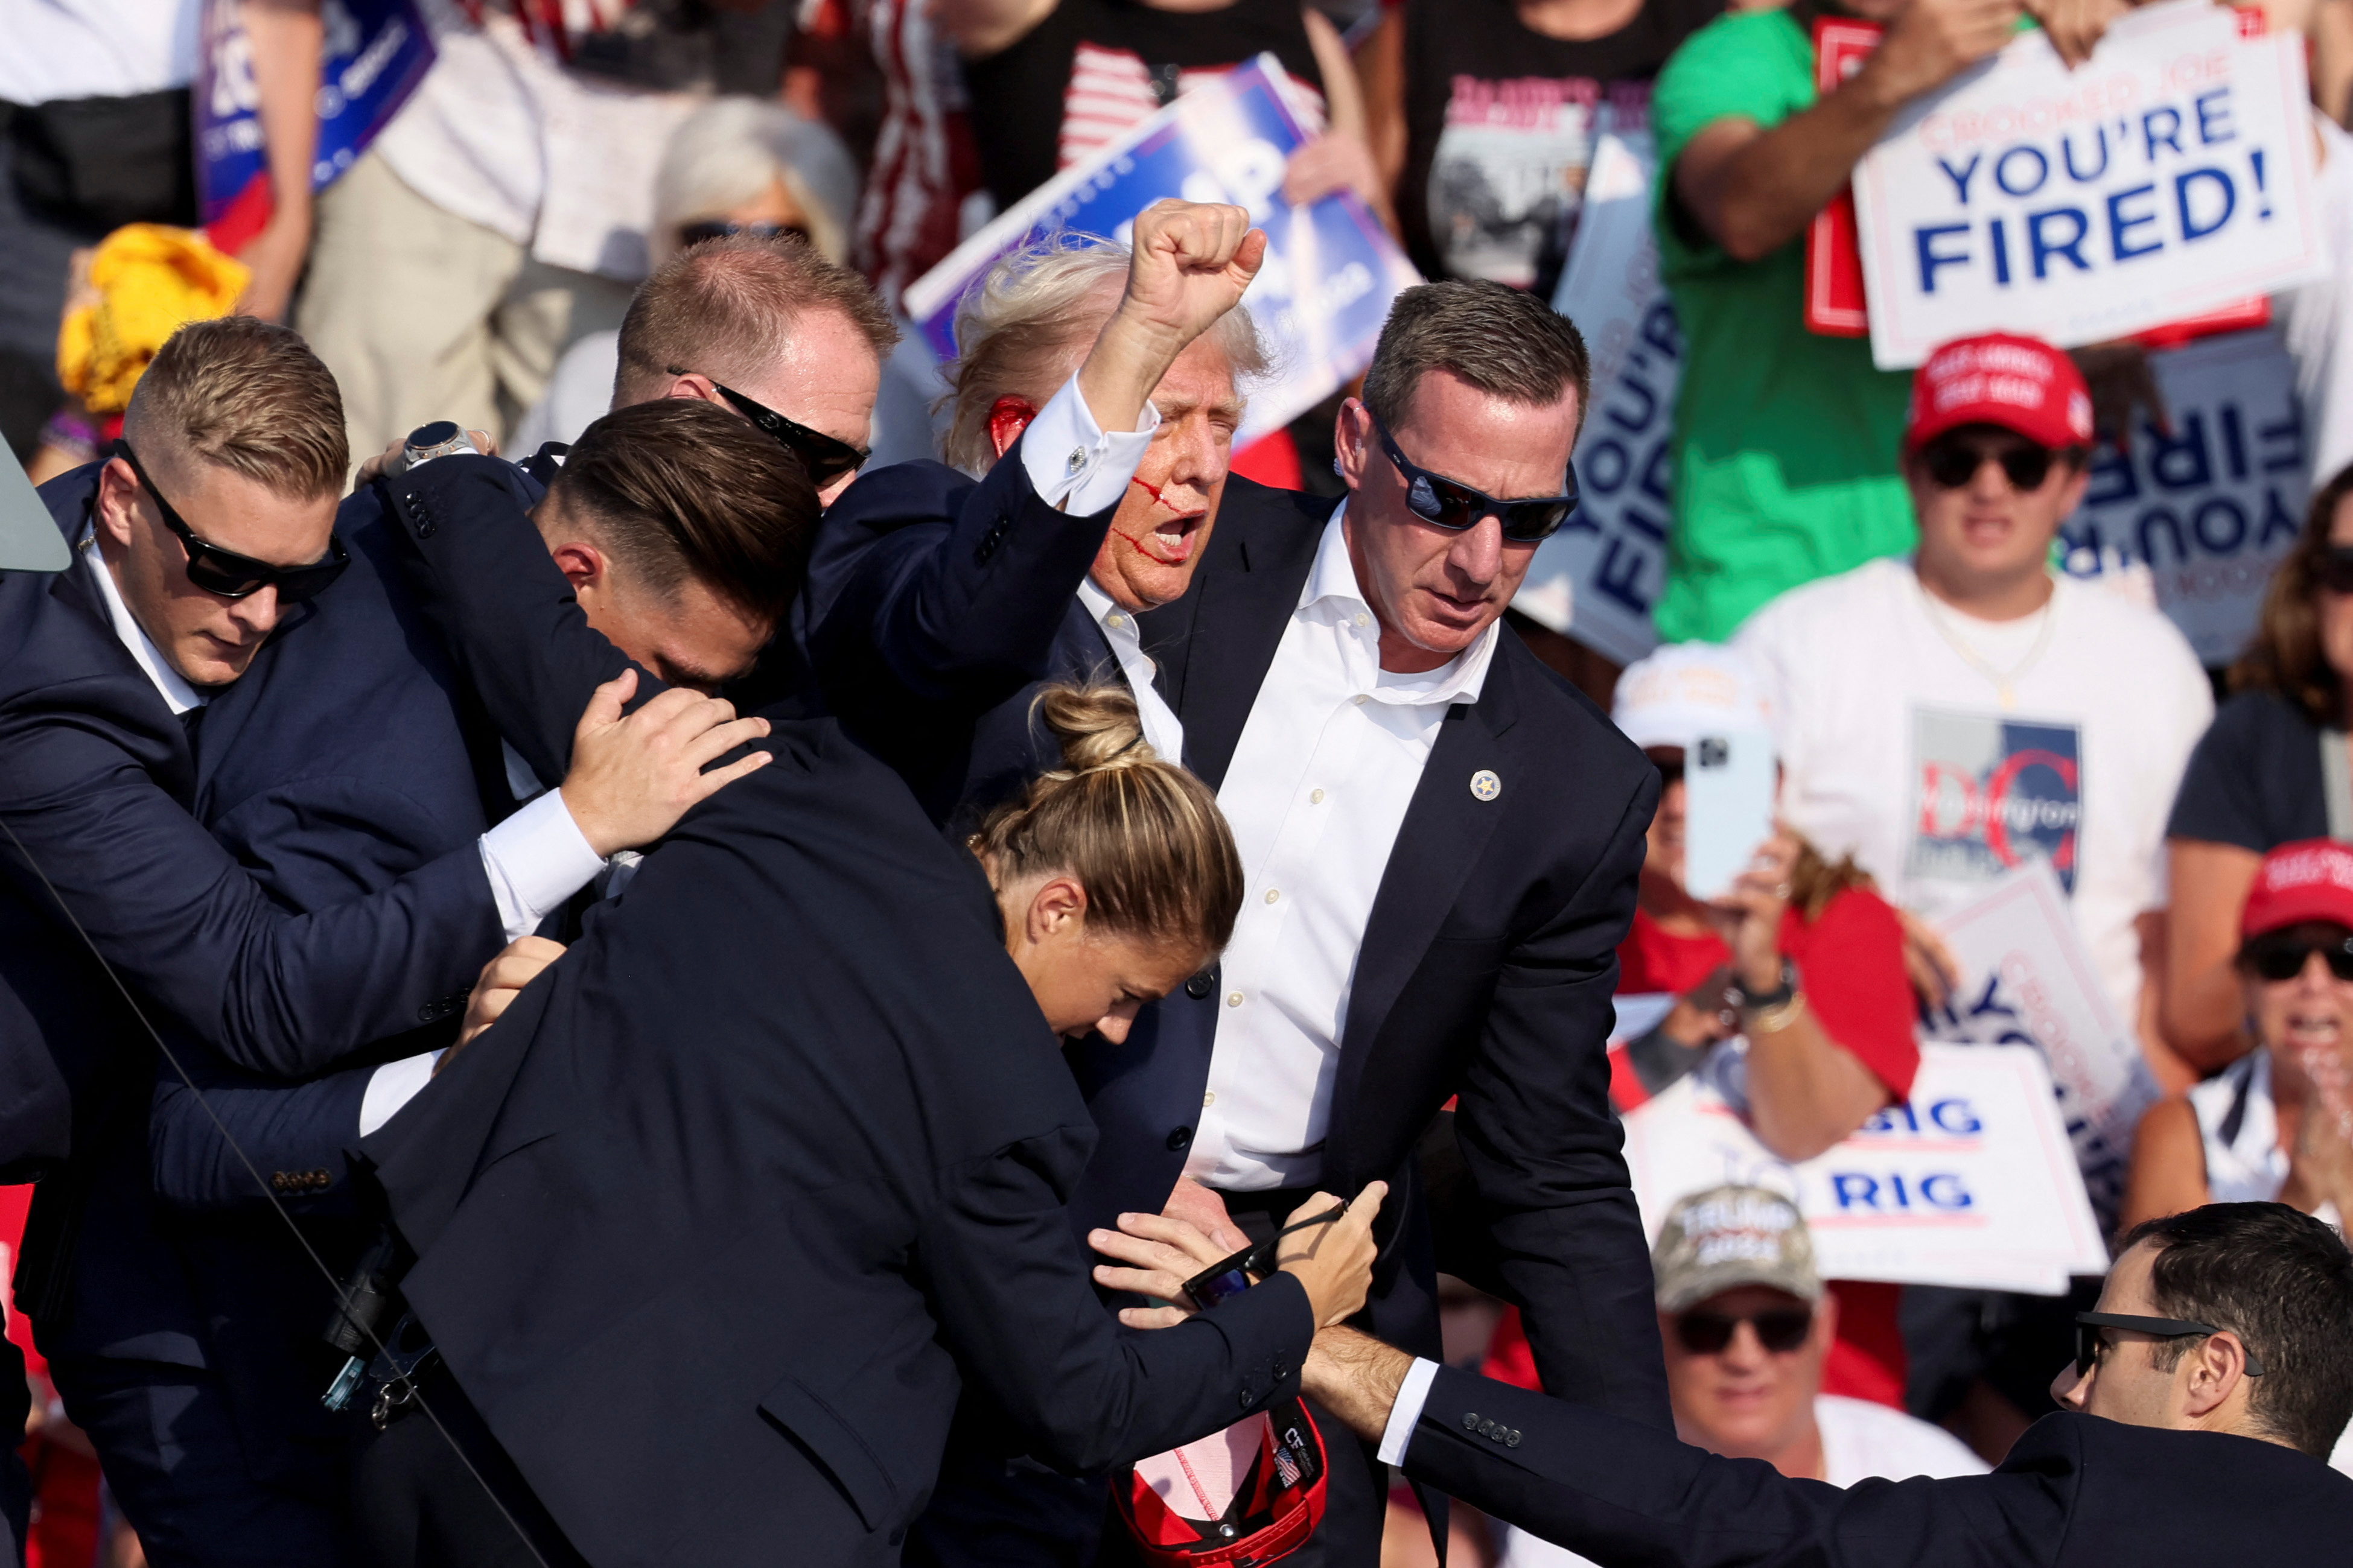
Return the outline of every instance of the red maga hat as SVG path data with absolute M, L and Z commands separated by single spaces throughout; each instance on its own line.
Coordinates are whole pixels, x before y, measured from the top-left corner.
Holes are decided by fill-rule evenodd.
M 2270 850 L 2262 861 L 2241 917 L 2242 941 L 2304 921 L 2327 921 L 2353 930 L 2353 847 L 2333 839 L 2323 838 L 2291 842 Z
M 1988 424 L 2010 431 L 2046 447 L 2088 447 L 2094 439 L 2093 410 L 2087 386 L 2070 356 L 2038 339 L 1997 333 L 1955 340 L 1937 348 L 1915 374 L 1906 421 L 1905 450 L 1914 450 L 1945 432 L 1967 425 Z

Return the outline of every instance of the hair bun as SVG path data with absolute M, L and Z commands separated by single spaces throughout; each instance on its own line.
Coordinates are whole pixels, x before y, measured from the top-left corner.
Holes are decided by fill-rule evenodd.
M 1060 744 L 1063 772 L 1071 776 L 1160 760 L 1145 739 L 1138 705 L 1127 689 L 1108 683 L 1084 686 L 1053 685 L 1039 691 L 1033 710 Z

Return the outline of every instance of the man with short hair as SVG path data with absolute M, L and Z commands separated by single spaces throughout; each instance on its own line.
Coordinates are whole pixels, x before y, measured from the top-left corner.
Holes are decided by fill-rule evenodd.
M 1680 1439 L 1715 1454 L 1764 1460 L 1784 1475 L 1850 1487 L 1868 1479 L 1982 1474 L 1989 1468 L 1949 1433 L 1881 1404 L 1821 1393 L 1823 1369 L 1837 1330 L 1839 1302 L 1823 1289 L 1806 1221 L 1785 1195 L 1757 1187 L 1726 1185 L 1687 1195 L 1669 1210 L 1652 1255 L 1669 1393 Z M 1585 1560 L 1515 1529 L 1503 1544 L 1503 1560 L 1513 1568 L 1567 1568 Z
M 486 825 L 460 726 L 431 671 L 415 669 L 407 627 L 373 618 L 371 541 L 333 530 L 346 458 L 334 382 L 291 331 L 234 317 L 184 327 L 149 365 L 131 403 L 121 455 L 55 479 L 41 494 L 80 560 L 55 579 L 9 578 L 0 683 L 0 1068 L 10 1083 L 0 1164 L 41 1182 L 15 1284 L 70 1413 L 97 1446 L 116 1494 L 158 1565 L 332 1561 L 338 1500 L 304 1434 L 251 1419 L 270 1392 L 254 1378 L 253 1303 L 222 1295 L 290 1277 L 316 1294 L 290 1303 L 312 1333 L 329 1295 L 271 1218 L 176 1224 L 153 1200 L 148 1135 L 157 1032 L 199 1079 L 296 1079 L 450 1016 L 483 960 L 563 902 L 605 856 L 657 836 L 722 778 L 702 773 L 694 744 L 736 744 L 724 705 L 686 699 L 624 721 L 616 693 L 580 723 L 578 763 L 539 810 Z M 320 729 L 264 716 L 293 692 L 382 751 L 373 779 L 325 762 L 336 751 Z M 378 1069 L 338 1075 L 337 1150 L 358 1131 Z M 272 1191 L 336 1201 L 330 1172 L 311 1161 L 277 1167 Z M 396 650 L 393 668 L 345 657 L 370 637 Z M 236 1200 L 267 1203 L 248 1180 Z
M 2353 1257 L 2332 1227 L 2278 1203 L 2221 1204 L 2145 1223 L 2126 1236 L 2095 1310 L 2077 1317 L 2077 1354 L 2052 1385 L 2063 1410 L 2036 1423 L 1991 1475 L 1838 1488 L 1701 1451 L 1630 1423 L 1419 1361 L 1344 1328 L 1319 1334 L 1306 1384 L 1413 1476 L 1539 1537 L 1599 1560 L 1703 1566 L 1800 1560 L 1981 1568 L 1987 1565 L 2205 1564 L 2244 1558 L 2297 1568 L 2341 1563 L 2353 1518 L 2353 1481 L 2329 1468 L 2325 1458 L 2353 1411 Z

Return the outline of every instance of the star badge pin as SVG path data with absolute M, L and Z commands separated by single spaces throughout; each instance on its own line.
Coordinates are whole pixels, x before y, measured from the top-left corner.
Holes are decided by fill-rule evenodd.
M 1469 785 L 1470 791 L 1474 797 L 1482 802 L 1494 800 L 1501 793 L 1501 782 L 1497 774 L 1492 771 L 1483 769 L 1477 772 L 1472 776 Z

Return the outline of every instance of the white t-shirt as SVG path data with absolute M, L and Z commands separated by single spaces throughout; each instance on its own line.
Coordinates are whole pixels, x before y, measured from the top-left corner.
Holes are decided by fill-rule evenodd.
M 1825 1480 L 1842 1489 L 1871 1479 L 1904 1479 L 1917 1476 L 1943 1478 L 1984 1474 L 1990 1468 L 1973 1452 L 1947 1431 L 1882 1404 L 1822 1394 L 1813 1402 L 1823 1450 Z M 1514 1527 L 1504 1529 L 1497 1568 L 1591 1568 L 1588 1560 Z
M 1830 857 L 1851 853 L 1893 900 L 1931 918 L 1974 897 L 1985 884 L 2031 858 L 2048 858 L 2070 894 L 2077 926 L 2113 1002 L 2127 1023 L 2136 1016 L 2141 979 L 2135 917 L 2165 904 L 2163 830 L 2189 754 L 2213 714 L 2210 684 L 2184 638 L 2165 617 L 2112 590 L 2059 576 L 2045 609 L 2007 624 L 1975 620 L 1927 597 L 1907 559 L 1886 559 L 1786 593 L 1756 612 L 1733 639 L 1763 677 L 1785 771 L 1781 805 L 1786 818 Z M 2013 705 L 2002 707 L 2000 683 L 1988 670 L 2007 676 Z
M 2316 487 L 2353 459 L 2353 344 L 2347 343 L 2347 332 L 2353 330 L 2353 269 L 2334 266 L 2316 280 L 2273 297 L 2274 312 L 2296 368 L 2297 391 L 2304 416 L 2313 481 Z M 2320 223 L 2332 256 L 2353 254 L 2353 137 L 2316 110 L 2312 117 L 2321 143 L 2322 160 L 2314 183 Z
M 0 0 L 0 100 L 28 106 L 56 100 L 99 97 L 129 97 L 189 85 L 195 70 L 200 6 L 196 0 Z

